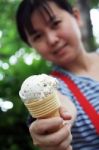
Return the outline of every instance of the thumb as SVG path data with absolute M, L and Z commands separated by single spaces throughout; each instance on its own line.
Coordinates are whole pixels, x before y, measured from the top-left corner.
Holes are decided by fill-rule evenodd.
M 59 110 L 60 115 L 63 119 L 64 120 L 71 120 L 72 119 L 72 115 L 67 111 L 65 107 L 61 106 Z

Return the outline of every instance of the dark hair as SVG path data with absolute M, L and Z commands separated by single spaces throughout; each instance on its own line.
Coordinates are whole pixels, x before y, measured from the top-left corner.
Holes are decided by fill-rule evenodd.
M 31 16 L 34 11 L 38 9 L 38 11 L 41 11 L 41 13 L 43 9 L 46 12 L 51 19 L 53 16 L 52 11 L 48 4 L 48 1 L 51 1 L 55 3 L 61 8 L 67 11 L 71 14 L 73 14 L 72 6 L 66 1 L 68 0 L 23 0 L 20 4 L 16 13 L 16 23 L 19 34 L 22 40 L 29 45 L 30 45 L 27 38 L 26 31 L 31 35 L 34 31 L 35 32 L 33 29 L 33 27 L 31 21 Z

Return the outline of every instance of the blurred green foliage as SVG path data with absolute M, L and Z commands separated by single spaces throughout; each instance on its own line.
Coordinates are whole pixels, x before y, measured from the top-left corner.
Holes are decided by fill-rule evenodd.
M 31 150 L 35 148 L 32 143 L 32 141 L 26 123 L 28 112 L 24 105 L 19 98 L 19 94 L 18 94 L 21 84 L 25 78 L 33 74 L 46 73 L 50 71 L 51 65 L 47 62 L 41 58 L 36 53 L 35 50 L 32 50 L 29 48 L 21 41 L 19 36 L 17 32 L 15 18 L 16 10 L 18 6 L 19 0 L 0 0 L 0 97 L 4 102 L 7 101 L 11 101 L 13 104 L 13 108 L 5 111 L 2 108 L 0 104 L 0 149 L 3 150 L 23 150 L 21 149 L 27 150 L 27 149 Z M 25 55 L 30 55 L 34 51 L 35 58 L 33 60 L 30 65 L 27 65 L 25 61 L 24 60 Z M 12 64 L 10 63 L 11 61 L 10 60 L 13 56 L 13 62 L 17 59 L 16 63 Z M 23 54 L 20 54 L 21 49 L 23 49 Z M 36 55 L 37 55 L 38 59 L 36 59 Z
M 42 59 L 38 54 L 36 54 L 35 50 L 32 50 L 25 45 L 21 40 L 17 32 L 15 18 L 16 11 L 20 0 L 0 0 L 0 149 L 3 150 L 29 150 L 38 149 L 33 146 L 31 138 L 26 123 L 28 112 L 27 110 L 21 101 L 18 94 L 21 84 L 25 78 L 33 74 L 45 73 L 49 72 L 51 68 L 51 64 Z M 6 101 L 11 101 L 13 104 L 13 108 L 11 109 L 6 110 L 6 111 L 2 109 L 1 105 L 2 99 L 4 103 Z M 27 57 L 31 55 L 32 54 L 32 62 L 28 65 L 25 60 L 27 55 Z M 29 61 L 30 61 L 31 57 L 29 57 Z M 11 63 L 11 60 L 13 60 L 13 63 Z

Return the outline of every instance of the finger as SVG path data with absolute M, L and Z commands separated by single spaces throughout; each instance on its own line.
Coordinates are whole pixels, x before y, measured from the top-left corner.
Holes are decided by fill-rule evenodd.
M 64 142 L 64 139 L 68 140 L 71 133 L 70 132 L 70 128 L 67 124 L 66 126 L 64 126 L 59 130 L 56 132 L 52 133 L 48 135 L 39 135 L 35 137 L 38 144 L 38 145 L 43 146 L 55 146 L 59 145 L 63 140 Z
M 43 150 L 73 150 L 71 145 L 69 145 L 66 149 L 66 146 L 62 148 L 59 149 L 58 147 L 47 147 L 49 146 L 45 147 L 39 147 Z
M 70 144 L 72 140 L 72 135 L 70 135 L 67 141 L 66 138 L 62 143 L 56 146 L 50 146 L 42 147 L 43 146 L 39 147 L 44 150 L 72 150 L 72 146 Z
M 57 150 L 65 150 L 70 149 L 70 145 L 72 140 L 72 136 L 71 133 L 68 137 L 68 139 L 64 139 L 64 141 L 63 141 L 57 146 Z
M 36 134 L 43 134 L 47 133 L 51 130 L 54 129 L 58 129 L 63 123 L 63 119 L 60 117 L 52 117 L 54 118 L 44 119 L 39 119 L 32 123 L 29 128 L 30 133 L 33 134 L 33 133 Z
M 64 150 L 73 150 L 71 145 L 70 145 Z
M 72 119 L 72 115 L 68 112 L 66 111 L 65 107 L 60 107 L 59 112 L 60 112 L 60 116 L 65 120 L 71 120 Z

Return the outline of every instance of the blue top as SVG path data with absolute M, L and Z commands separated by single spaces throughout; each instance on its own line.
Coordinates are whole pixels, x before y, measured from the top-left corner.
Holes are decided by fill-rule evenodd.
M 68 96 L 71 101 L 73 102 L 76 107 L 77 111 L 77 118 L 73 126 L 72 130 L 73 140 L 72 142 L 73 150 L 99 150 L 99 135 L 97 134 L 95 129 L 89 118 L 82 108 L 79 103 L 73 95 L 71 91 L 68 88 L 66 84 L 63 80 L 58 79 L 60 83 L 59 91 L 64 95 Z M 99 82 L 92 79 L 88 77 L 79 76 L 69 72 L 65 70 L 60 68 L 61 67 L 55 67 L 53 70 L 64 74 L 65 75 L 70 77 L 77 85 L 87 98 L 94 107 L 96 110 L 98 114 L 99 112 Z

